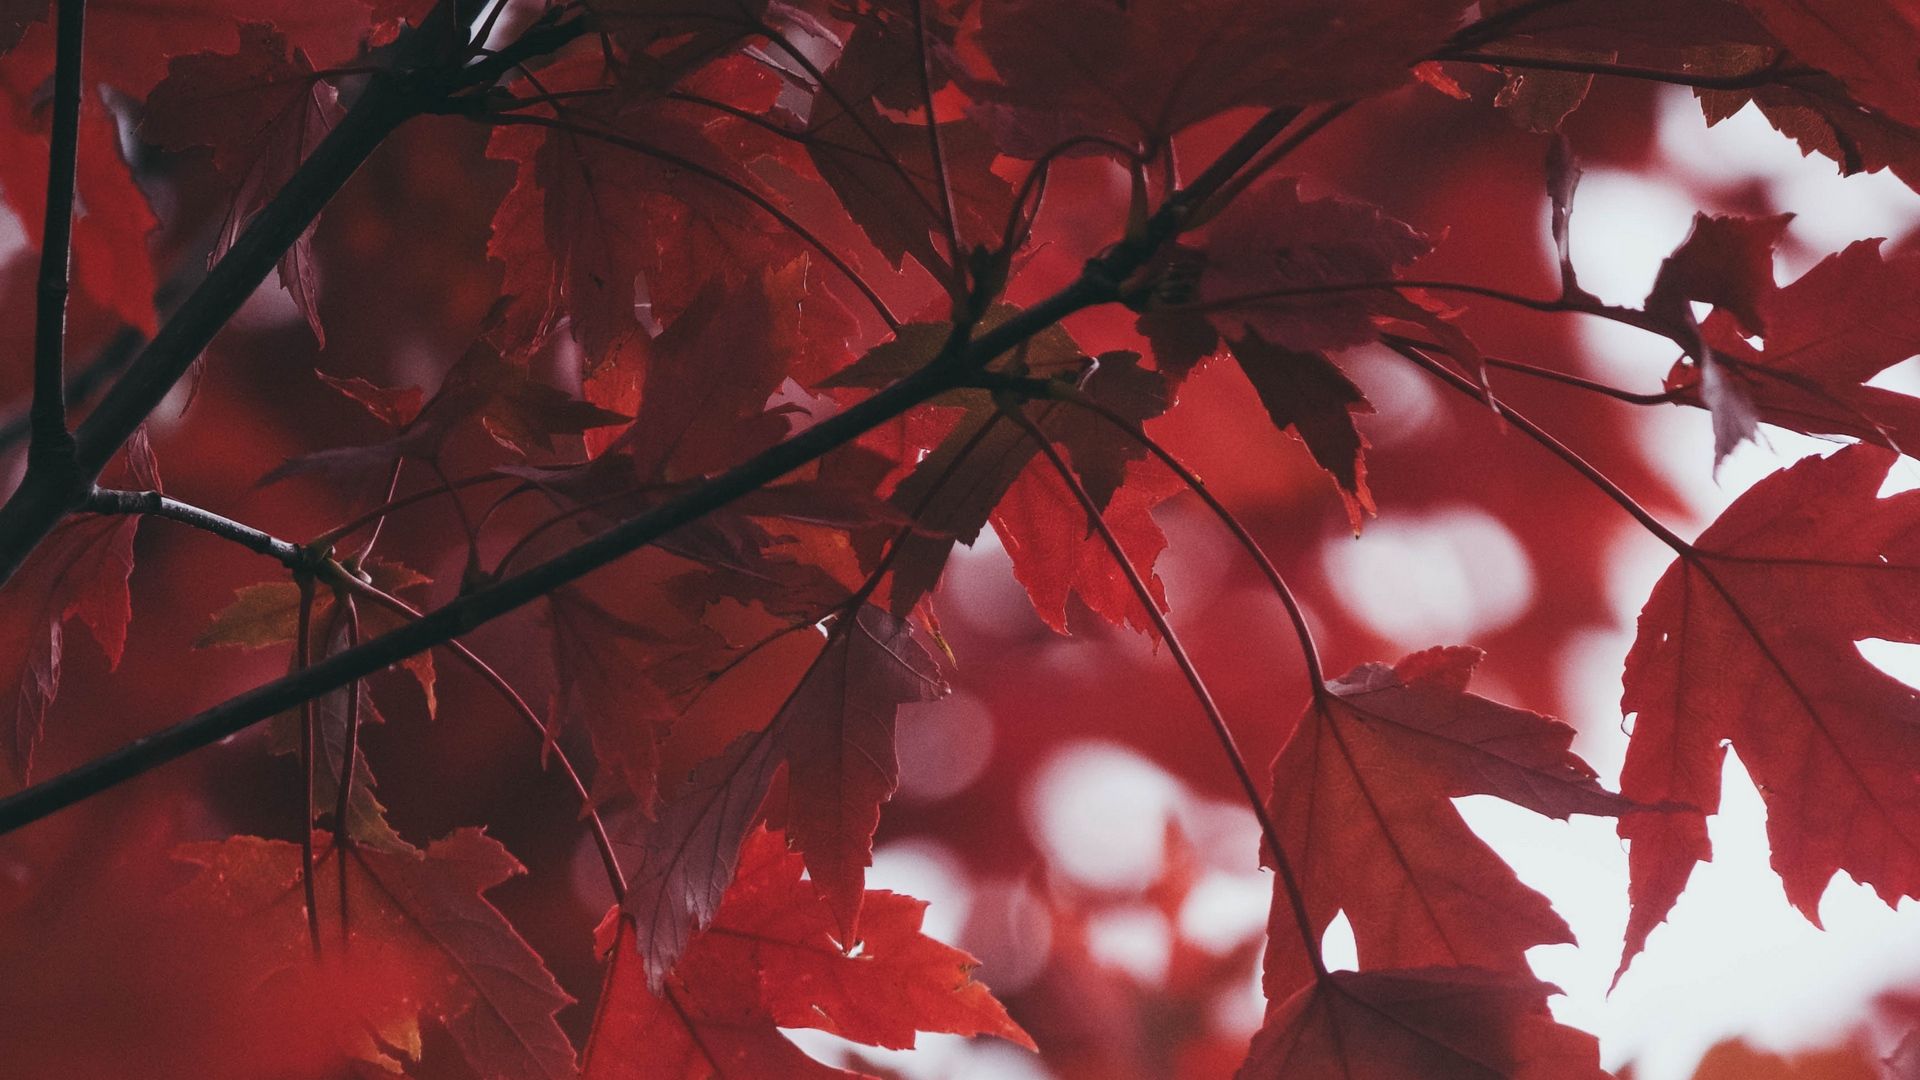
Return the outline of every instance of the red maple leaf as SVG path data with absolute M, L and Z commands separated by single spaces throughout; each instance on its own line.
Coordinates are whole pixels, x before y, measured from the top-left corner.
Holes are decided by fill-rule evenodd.
M 825 647 L 767 728 L 738 737 L 721 756 L 701 765 L 661 811 L 645 837 L 642 861 L 634 873 L 625 908 L 636 921 L 638 943 L 652 980 L 659 981 L 685 948 L 692 930 L 710 924 L 733 877 L 740 846 L 780 764 L 787 765 L 788 781 L 784 814 L 790 843 L 802 856 L 848 943 L 857 939 L 864 880 L 881 807 L 898 787 L 899 770 L 894 741 L 895 715 L 899 704 L 933 700 L 946 691 L 930 656 L 914 639 L 910 624 L 870 605 L 836 619 Z
M 1859 241 L 1824 259 L 1796 281 L 1765 294 L 1756 307 L 1763 344 L 1756 349 L 1733 318 L 1716 312 L 1702 324 L 1703 335 L 1714 354 L 1720 404 L 1707 392 L 1714 384 L 1696 364 L 1677 364 L 1666 380 L 1677 400 L 1715 410 L 1717 432 L 1726 411 L 1808 434 L 1846 436 L 1902 450 L 1920 439 L 1920 401 L 1907 394 L 1865 384 L 1877 374 L 1920 351 L 1920 321 L 1914 304 L 1920 301 L 1920 258 L 1881 256 L 1879 241 Z
M 421 850 L 382 851 L 354 845 L 346 851 L 345 876 L 315 875 L 321 912 L 341 911 L 339 881 L 345 881 L 351 938 L 345 941 L 324 931 L 317 964 L 310 939 L 301 882 L 301 852 L 296 844 L 247 836 L 181 846 L 175 856 L 202 869 L 168 904 L 190 933 L 211 934 L 219 945 L 208 947 L 250 980 L 255 996 L 238 1004 L 242 1012 L 272 1030 L 293 1034 L 292 1047 L 275 1047 L 275 1055 L 302 1052 L 333 1059 L 335 1070 L 363 1061 L 392 1073 L 420 1051 L 419 1019 L 426 1017 L 443 1024 L 469 1064 L 483 1080 L 573 1080 L 575 1051 L 553 1016 L 569 1000 L 532 949 L 482 893 L 525 871 L 506 849 L 477 829 L 461 829 Z M 316 864 L 335 858 L 329 835 L 314 835 Z M 314 1060 L 287 1063 L 312 1069 Z
M 1912 691 L 1867 663 L 1853 644 L 1864 637 L 1920 643 L 1920 614 L 1909 582 L 1920 569 L 1920 493 L 1875 497 L 1896 455 L 1878 447 L 1856 446 L 1776 472 L 1743 495 L 1667 570 L 1641 613 L 1637 638 L 1627 660 L 1622 708 L 1636 720 L 1621 779 L 1622 794 L 1644 804 L 1666 802 L 1698 809 L 1623 816 L 1619 833 L 1630 840 L 1633 908 L 1622 969 L 1670 909 L 1697 862 L 1711 857 L 1704 819 L 1719 806 L 1721 769 L 1730 744 L 1766 800 L 1774 864 L 1791 902 L 1817 923 L 1819 898 L 1838 869 L 1871 886 L 1888 902 L 1920 894 L 1920 801 L 1912 779 L 1920 773 L 1920 746 L 1911 729 L 1920 718 Z
M 584 1066 L 586 1080 L 716 1080 L 728 1076 L 857 1077 L 812 1060 L 779 1033 L 779 1027 L 811 1027 L 875 1047 L 911 1048 L 917 1032 L 993 1035 L 1032 1049 L 1032 1042 L 987 990 L 969 976 L 975 962 L 965 954 L 921 933 L 924 902 L 886 891 L 863 891 L 864 918 L 857 952 L 838 933 L 839 918 L 818 888 L 801 876 L 803 864 L 777 833 L 760 830 L 743 841 L 737 878 L 727 890 L 708 929 L 696 936 L 666 980 L 652 985 L 647 961 L 636 948 L 633 918 L 616 910 L 609 971 Z
M 216 262 L 236 241 L 244 224 L 276 194 L 342 115 L 334 87 L 316 73 L 309 58 L 267 23 L 243 23 L 237 53 L 202 52 L 172 59 L 168 76 L 150 93 L 140 129 L 144 138 L 175 151 L 198 145 L 212 147 L 215 168 L 234 190 L 228 214 L 209 257 Z M 312 256 L 312 222 L 281 258 L 280 277 L 322 346 L 326 342 L 318 310 L 318 271 Z
M 1394 665 L 1366 664 L 1330 683 L 1296 728 L 1274 763 L 1271 814 L 1317 934 L 1344 910 L 1352 924 L 1362 969 L 1460 967 L 1525 973 L 1524 951 L 1536 945 L 1572 941 L 1571 932 L 1542 896 L 1520 883 L 1501 859 L 1469 830 L 1449 800 L 1468 795 L 1494 795 L 1548 816 L 1619 814 L 1633 805 L 1599 787 L 1592 769 L 1569 749 L 1575 730 L 1559 721 L 1471 694 L 1466 688 L 1480 651 L 1455 646 L 1412 654 Z M 1279 1002 L 1313 978 L 1288 899 L 1277 895 L 1272 914 L 1264 980 L 1269 1000 Z

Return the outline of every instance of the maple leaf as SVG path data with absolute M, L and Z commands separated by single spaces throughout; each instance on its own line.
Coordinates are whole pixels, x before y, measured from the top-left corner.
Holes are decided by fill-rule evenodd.
M 949 273 L 947 255 L 933 244 L 932 236 L 944 233 L 947 199 L 951 199 L 958 237 L 966 247 L 997 239 L 1011 209 L 1013 189 L 992 170 L 996 147 L 988 133 L 971 119 L 928 116 L 920 97 L 921 49 L 914 18 L 882 6 L 860 21 L 811 99 L 804 136 L 807 153 L 818 173 L 834 191 L 849 214 L 896 270 L 908 256 L 936 275 Z M 952 27 L 940 25 L 936 8 L 929 37 L 951 37 Z M 923 114 L 916 120 L 896 120 L 890 111 L 908 107 Z M 933 161 L 930 138 L 940 140 L 941 163 Z
M 1085 512 L 1050 462 L 1040 457 L 1035 440 L 1016 428 L 1025 437 L 1020 449 L 1029 458 L 988 516 L 1041 620 L 1056 633 L 1068 633 L 1068 595 L 1077 595 L 1093 612 L 1115 626 L 1129 626 L 1142 633 L 1155 633 L 1153 623 L 1101 536 L 1093 530 Z M 1180 488 L 1157 472 L 1119 487 L 1101 514 L 1131 563 L 1142 569 L 1155 604 L 1164 611 L 1168 606 L 1161 581 L 1151 570 L 1168 543 L 1151 514 L 1152 507 Z M 1073 407 L 1057 405 L 1056 412 Z
M 940 399 L 967 410 L 894 489 L 890 501 L 917 526 L 896 541 L 887 607 L 905 616 L 934 589 L 955 543 L 971 545 L 990 521 L 999 534 L 1040 617 L 1057 632 L 1066 633 L 1068 594 L 1076 594 L 1107 621 L 1151 633 L 1151 624 L 1105 548 L 1030 435 L 1016 423 L 1002 422 L 990 397 L 981 391 L 956 391 Z M 1128 467 L 1146 456 L 1139 444 L 1101 419 L 1072 406 L 1044 402 L 1028 409 L 1038 426 L 1066 449 L 1074 470 L 1102 508 L 1112 512 L 1111 524 L 1158 597 L 1161 586 L 1150 570 L 1166 542 L 1149 510 L 1174 490 L 1158 473 L 1143 479 Z M 1043 378 L 1079 373 L 1081 391 L 1137 423 L 1162 414 L 1172 405 L 1172 384 L 1163 374 L 1140 368 L 1138 355 L 1120 350 L 1089 358 L 1063 329 L 1054 326 L 1031 340 L 997 371 Z M 826 387 L 881 387 L 932 361 L 948 337 L 949 325 L 915 322 L 823 382 Z M 985 330 L 1009 317 L 1013 309 L 999 304 L 980 321 Z M 865 564 L 875 565 L 883 553 L 877 544 L 861 552 Z
M 549 747 L 565 725 L 578 723 L 587 729 L 599 767 L 594 778 L 594 798 L 600 802 L 622 791 L 633 794 L 643 809 L 650 809 L 655 799 L 658 768 L 658 742 L 676 714 L 666 696 L 646 674 L 661 645 L 647 629 L 612 615 L 577 589 L 564 589 L 550 595 L 548 606 L 556 689 L 548 731 Z
M 1374 412 L 1363 392 L 1322 352 L 1293 350 L 1269 344 L 1252 331 L 1230 345 L 1232 354 L 1278 429 L 1292 428 L 1320 466 L 1330 474 L 1339 489 L 1356 536 L 1365 517 L 1377 512 L 1367 484 L 1364 451 L 1368 444 L 1355 425 L 1354 414 Z
M 1915 71 L 1911 57 L 1920 50 L 1920 15 L 1906 5 L 1885 0 L 1739 0 L 1757 20 L 1797 58 L 1833 73 L 1859 103 L 1883 111 L 1905 124 L 1920 123 L 1920 74 Z
M 739 285 L 753 277 L 743 267 L 764 265 L 771 251 L 792 248 L 737 191 L 765 192 L 765 186 L 708 135 L 741 123 L 724 114 L 700 113 L 666 100 L 650 87 L 640 109 L 627 93 L 587 98 L 569 106 L 556 126 L 506 126 L 493 132 L 488 157 L 516 163 L 515 183 L 496 211 L 488 256 L 507 265 L 506 290 L 513 298 L 497 337 L 510 356 L 529 351 L 564 323 L 595 365 L 643 328 L 637 305 L 659 323 L 671 323 L 705 284 L 716 281 Z M 597 58 L 581 55 L 540 70 L 540 79 L 555 92 L 603 87 Z
M 993 68 L 993 79 L 973 80 L 967 88 L 984 104 L 979 110 L 1007 154 L 1032 159 L 1076 136 L 1096 136 L 1148 148 L 1197 123 L 1240 106 L 1284 107 L 1365 97 L 1406 83 L 1410 65 L 1443 42 L 1467 4 L 1458 0 L 1306 0 L 1281 6 L 1254 0 L 1136 0 L 1122 8 L 1096 0 L 990 0 L 981 7 L 977 41 Z
M 268 24 L 248 23 L 241 25 L 239 51 L 229 54 L 206 52 L 172 58 L 168 76 L 150 94 L 140 130 L 144 138 L 175 151 L 195 146 L 212 147 L 215 168 L 234 190 L 228 214 L 208 259 L 216 262 L 231 248 L 247 221 L 270 201 L 344 113 L 333 87 L 316 73 L 308 57 Z M 314 222 L 310 222 L 279 262 L 280 278 L 321 345 L 326 343 L 317 305 L 318 273 L 311 250 Z
M 629 452 L 638 479 L 677 480 L 721 469 L 786 435 L 787 424 L 781 417 L 767 413 L 767 403 L 785 377 L 786 360 L 799 340 L 797 325 L 802 302 L 831 304 L 831 299 L 804 297 L 806 261 L 803 257 L 767 281 L 751 281 L 734 290 L 710 284 L 689 303 L 685 312 L 648 346 L 639 409 L 633 427 L 609 448 Z M 715 356 L 732 357 L 725 378 L 715 378 Z
M 66 620 L 77 617 L 85 624 L 113 667 L 123 654 L 131 611 L 127 583 L 133 567 L 133 541 L 138 519 L 134 517 L 79 517 L 63 523 L 46 538 L 0 591 L 0 639 L 9 662 L 0 671 L 0 692 L 8 702 L 7 762 L 14 777 L 23 783 L 30 778 L 34 754 L 43 736 L 46 711 L 59 690 Z
M 1915 693 L 1863 660 L 1854 643 L 1866 637 L 1920 643 L 1920 615 L 1909 580 L 1920 567 L 1920 492 L 1875 498 L 1897 454 L 1862 444 L 1776 472 L 1743 494 L 1661 577 L 1640 616 L 1637 637 L 1627 659 L 1622 709 L 1636 719 L 1620 783 L 1623 795 L 1644 804 L 1666 802 L 1698 809 L 1623 816 L 1618 831 L 1629 840 L 1632 910 L 1622 971 L 1670 909 L 1696 862 L 1711 858 L 1704 818 L 1719 806 L 1721 767 L 1728 745 L 1737 751 L 1766 803 L 1772 861 L 1790 901 L 1817 924 L 1819 899 L 1836 870 L 1844 870 L 1889 901 L 1920 894 L 1920 804 L 1912 780 L 1920 771 Z
M 78 617 L 102 651 L 110 668 L 117 667 L 125 648 L 131 605 L 128 583 L 134 564 L 133 544 L 139 517 L 83 514 L 66 518 L 38 545 L 0 591 L 0 655 L 8 658 L 0 668 L 0 701 L 6 702 L 5 758 L 10 772 L 22 785 L 31 778 L 34 754 L 43 737 L 46 714 L 60 687 L 66 622 Z M 118 469 L 137 487 L 156 490 L 160 487 L 158 471 L 143 429 L 131 441 Z
M 456 830 L 423 851 L 347 848 L 347 907 L 352 919 L 350 945 L 324 941 L 319 962 L 312 953 L 300 880 L 301 852 L 296 844 L 248 836 L 180 846 L 175 855 L 201 871 L 169 901 L 180 917 L 206 923 L 222 944 L 210 951 L 250 973 L 257 984 L 280 975 L 266 1002 L 312 996 L 307 1008 L 262 1017 L 285 1026 L 288 1015 L 317 1028 L 300 1034 L 300 1041 L 333 1041 L 332 1056 L 399 1072 L 405 1062 L 394 1051 L 418 1057 L 420 1017 L 440 1022 L 481 1080 L 570 1079 L 575 1076 L 575 1053 L 553 1015 L 570 1001 L 534 952 L 482 893 L 525 870 L 505 849 L 478 829 Z M 314 883 L 322 912 L 340 909 L 336 875 L 318 874 Z M 316 865 L 335 857 L 329 835 L 314 834 Z M 326 999 L 344 983 L 358 991 L 350 997 Z
M 821 1065 L 781 1036 L 778 1027 L 812 1027 L 866 1045 L 911 1049 L 918 1031 L 997 1036 L 1032 1050 L 1034 1044 L 983 986 L 971 980 L 972 958 L 921 933 L 924 902 L 885 891 L 865 891 L 863 932 L 857 953 L 844 949 L 833 907 L 802 873 L 802 858 L 790 853 L 780 835 L 763 829 L 744 839 L 739 870 L 708 929 L 694 939 L 666 982 L 652 986 L 631 918 L 617 912 L 609 973 L 585 1057 L 585 1080 L 715 1080 L 727 1076 L 849 1077 L 859 1075 Z
M 1351 922 L 1363 971 L 1378 968 L 1466 967 L 1525 973 L 1525 950 L 1539 944 L 1572 942 L 1571 932 L 1542 896 L 1522 884 L 1504 862 L 1469 830 L 1449 800 L 1468 795 L 1494 795 L 1547 816 L 1616 815 L 1635 805 L 1599 787 L 1592 769 L 1569 749 L 1575 731 L 1565 723 L 1472 694 L 1466 688 L 1481 651 L 1455 646 L 1411 654 L 1394 665 L 1365 664 L 1332 682 L 1308 710 L 1275 760 L 1270 811 L 1317 933 L 1343 910 Z M 1264 979 L 1269 1000 L 1279 1001 L 1312 978 L 1291 908 L 1283 894 L 1274 901 Z
M 1920 351 L 1920 258 L 1883 258 L 1879 241 L 1860 241 L 1825 259 L 1794 282 L 1765 294 L 1756 307 L 1764 347 L 1757 349 L 1747 341 L 1746 328 L 1717 312 L 1702 324 L 1703 335 L 1713 351 L 1720 385 L 1733 388 L 1721 394 L 1718 406 L 1708 392 L 1711 385 L 1698 365 L 1675 364 L 1666 385 L 1679 402 L 1718 410 L 1725 412 L 1728 393 L 1739 395 L 1734 407 L 1746 409 L 1753 419 L 1809 434 L 1848 436 L 1901 450 L 1920 446 L 1920 404 L 1911 396 L 1864 384 L 1880 372 Z
M 1804 153 L 1818 153 L 1837 163 L 1843 176 L 1889 169 L 1911 187 L 1920 186 L 1920 129 L 1882 109 L 1856 99 L 1841 79 L 1817 72 L 1796 72 L 1793 77 L 1748 90 L 1698 90 L 1703 116 L 1711 126 L 1740 112 L 1751 102 L 1775 129 L 1795 141 Z M 1688 65 L 1707 75 L 1738 75 L 1754 72 L 1779 61 L 1779 50 L 1770 41 L 1751 45 L 1723 45 L 1710 50 L 1696 50 Z
M 800 853 L 849 946 L 856 939 L 864 893 L 864 876 L 881 807 L 899 785 L 894 726 L 898 705 L 934 700 L 946 692 L 931 658 L 914 638 L 911 625 L 869 604 L 836 620 L 823 649 L 766 729 L 740 736 L 719 756 L 702 764 L 663 808 L 645 836 L 642 862 L 633 874 L 624 910 L 635 920 L 637 943 L 656 986 L 685 948 L 694 930 L 712 923 L 734 874 L 740 846 L 780 764 L 787 766 L 788 780 L 784 812 L 790 844 Z
M 1793 215 L 1781 214 L 1758 219 L 1696 213 L 1689 234 L 1680 246 L 1662 262 L 1644 308 L 1652 315 L 1682 326 L 1693 319 L 1687 302 L 1704 302 L 1729 313 L 1747 335 L 1763 334 L 1765 326 L 1764 307 L 1776 289 L 1773 271 L 1773 253 Z
M 1236 1075 L 1239 1080 L 1341 1080 L 1354 1077 L 1389 1080 L 1602 1080 L 1609 1075 L 1599 1068 L 1597 1042 L 1591 1035 L 1553 1022 L 1545 999 L 1559 990 L 1528 975 L 1465 968 L 1334 972 L 1271 1009 L 1255 1038 L 1248 1061 Z
M 1433 312 L 1389 288 L 1343 288 L 1390 282 L 1401 268 L 1432 250 L 1427 237 L 1367 204 L 1338 197 L 1303 201 L 1292 178 L 1261 185 L 1234 200 L 1205 230 L 1200 248 L 1178 248 L 1169 259 L 1161 289 L 1172 292 L 1170 302 L 1150 305 L 1138 324 L 1154 345 L 1156 364 L 1162 370 L 1179 377 L 1217 349 L 1222 336 L 1233 340 L 1257 333 L 1265 342 L 1298 351 L 1346 348 L 1378 339 L 1377 319 L 1397 319 L 1429 324 L 1438 321 Z

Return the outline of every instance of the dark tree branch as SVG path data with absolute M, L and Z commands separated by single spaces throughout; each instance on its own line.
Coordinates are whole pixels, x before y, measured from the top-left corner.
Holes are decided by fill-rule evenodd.
M 59 0 L 56 17 L 56 58 L 46 200 L 36 297 L 29 472 L 61 478 L 73 472 L 74 440 L 67 426 L 64 350 L 69 289 L 71 240 L 76 181 L 78 132 L 83 95 L 82 80 L 85 0 Z
M 454 93 L 490 84 L 531 52 L 553 50 L 581 33 L 581 19 L 556 25 L 550 20 L 538 21 L 515 45 L 466 68 L 447 70 L 438 48 L 452 7 L 443 2 L 421 26 L 405 33 L 394 48 L 395 68 L 373 74 L 360 98 L 267 205 L 251 221 L 227 253 L 146 346 L 75 433 L 74 466 L 60 474 L 32 469 L 0 510 L 0 584 L 10 577 L 27 555 L 64 515 L 82 505 L 103 468 L 182 376 L 328 202 L 389 134 L 414 115 L 447 110 Z

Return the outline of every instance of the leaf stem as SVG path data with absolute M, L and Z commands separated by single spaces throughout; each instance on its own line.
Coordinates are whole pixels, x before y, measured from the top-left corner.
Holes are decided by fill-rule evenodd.
M 1604 318 L 1676 341 L 1675 334 L 1645 312 L 1603 303 L 1586 297 L 1535 298 L 1490 286 L 1460 282 L 1420 279 L 1321 283 L 1255 291 L 1188 304 L 1170 306 L 1165 310 L 1198 313 L 1232 309 L 1264 301 L 1371 291 L 1398 292 L 1411 289 L 1470 294 L 1545 313 L 1578 313 Z
M 1436 53 L 1433 59 L 1483 64 L 1504 68 L 1514 68 L 1619 77 L 1701 89 L 1731 91 L 1757 88 L 1820 74 L 1816 69 L 1784 66 L 1784 53 L 1767 64 L 1751 71 L 1727 75 L 1710 75 L 1610 63 L 1536 56 L 1512 55 L 1465 50 Z
M 439 484 L 396 498 L 390 498 L 387 502 L 330 529 L 309 541 L 309 546 L 322 549 L 336 545 L 342 539 L 363 527 L 383 520 L 394 512 L 448 493 L 489 482 L 513 480 L 518 478 L 498 473 L 483 473 L 455 479 L 449 483 Z
M 446 648 L 492 687 L 517 715 L 540 739 L 543 747 L 551 746 L 553 756 L 578 797 L 605 870 L 616 904 L 624 901 L 627 885 L 625 876 L 603 820 L 599 814 L 591 794 L 567 753 L 551 741 L 548 728 L 522 696 L 497 670 L 456 638 L 437 643 Z M 405 618 L 418 621 L 426 616 L 404 601 L 350 574 L 343 574 L 342 587 L 363 596 Z
M 355 779 L 361 718 L 361 683 L 357 681 L 346 687 L 345 723 L 346 727 L 333 820 L 334 847 L 337 855 L 339 902 L 342 944 L 345 949 L 350 938 L 350 923 L 347 854 L 347 845 L 352 842 L 347 826 L 349 807 Z M 348 648 L 358 646 L 360 639 L 360 623 L 356 603 L 351 595 L 343 591 L 335 593 L 338 607 L 345 621 L 345 641 Z
M 1212 695 L 1166 616 L 1160 611 L 1148 585 L 1109 526 L 1095 501 L 1042 430 L 1015 405 L 1001 410 L 1038 442 L 1042 453 L 1086 513 L 1090 527 L 1098 533 L 1176 661 L 1207 718 L 1256 817 L 1318 980 L 1329 976 L 1301 889 L 1275 824 L 1243 754 Z
M 931 80 L 931 59 L 929 54 L 924 14 L 924 0 L 912 0 L 911 9 L 917 57 L 916 69 L 925 115 L 925 126 L 933 172 L 933 181 L 941 199 L 940 204 L 953 273 L 949 287 L 957 292 L 966 288 L 963 278 L 965 264 L 952 187 L 938 126 Z
M 315 732 L 314 714 L 316 697 L 308 697 L 299 704 L 299 759 L 302 777 L 299 825 L 302 866 L 301 876 L 309 935 L 313 954 L 318 959 L 321 949 L 313 840 L 313 823 Z M 311 626 L 315 595 L 314 581 L 309 575 L 299 575 L 299 604 L 295 650 L 295 667 L 304 672 L 311 664 Z
M 1320 655 L 1302 606 L 1281 574 L 1243 522 L 1218 499 L 1199 476 L 1145 431 L 1144 427 L 1072 385 L 1054 381 L 1047 388 L 1051 396 L 1094 413 L 1130 437 L 1164 464 L 1191 491 L 1204 503 L 1254 561 L 1287 612 L 1300 646 L 1313 694 L 1317 697 L 1324 692 L 1326 681 Z
M 1489 403 L 1497 413 L 1567 463 L 1633 517 L 1654 536 L 1684 558 L 1693 548 L 1642 506 L 1596 467 L 1529 419 L 1497 399 L 1473 381 L 1449 369 L 1419 349 L 1397 340 L 1388 340 L 1387 346 L 1452 388 L 1477 400 Z
M 1649 393 L 1631 391 L 1569 373 L 1504 358 L 1482 355 L 1480 359 L 1487 366 L 1573 387 L 1633 405 L 1653 405 L 1678 403 L 1679 393 L 1671 390 Z M 1440 347 L 1430 343 L 1393 335 L 1384 335 L 1385 339 L 1430 352 Z

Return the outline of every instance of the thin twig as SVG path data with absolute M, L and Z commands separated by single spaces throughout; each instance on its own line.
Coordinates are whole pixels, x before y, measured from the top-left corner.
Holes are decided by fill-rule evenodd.
M 1420 350 L 1394 341 L 1388 341 L 1390 348 L 1454 389 L 1475 399 L 1491 404 L 1497 413 L 1538 443 L 1559 457 L 1625 510 L 1653 535 L 1677 553 L 1685 555 L 1693 550 L 1691 546 L 1649 512 L 1600 470 L 1529 419 L 1489 394 L 1475 382 L 1453 371 Z
M 345 733 L 333 820 L 333 837 L 338 867 L 339 908 L 343 949 L 350 938 L 350 922 L 347 849 L 352 840 L 348 828 L 348 813 L 355 780 L 361 719 L 361 683 L 356 681 L 346 688 Z M 352 595 L 343 591 L 336 591 L 337 609 L 344 620 L 345 642 L 348 648 L 359 645 L 360 625 L 357 607 Z
M 935 113 L 935 104 L 931 81 L 931 60 L 928 49 L 923 0 L 912 0 L 911 8 L 918 62 L 916 68 L 925 116 L 925 127 L 933 171 L 933 182 L 941 198 L 940 207 L 949 248 L 949 257 L 954 273 L 949 285 L 950 289 L 959 290 L 965 287 L 963 279 L 965 263 L 953 191 Z
M 200 507 L 180 501 L 156 491 L 96 489 L 83 506 L 84 511 L 101 514 L 139 514 L 171 520 L 212 534 L 274 559 L 291 570 L 301 570 L 309 561 L 306 553 L 298 546 L 249 526 Z
M 382 521 L 394 512 L 454 491 L 489 482 L 518 480 L 506 474 L 489 472 L 455 479 L 449 484 L 438 484 L 388 501 L 322 533 L 309 542 L 309 546 L 322 549 L 335 545 L 342 539 L 363 527 Z
M 1536 56 L 1510 55 L 1463 50 L 1436 54 L 1434 59 L 1484 64 L 1499 67 L 1618 77 L 1701 89 L 1732 91 L 1758 88 L 1823 74 L 1816 69 L 1785 66 L 1782 62 L 1784 55 L 1755 70 L 1727 75 L 1711 75 L 1619 64 Z

